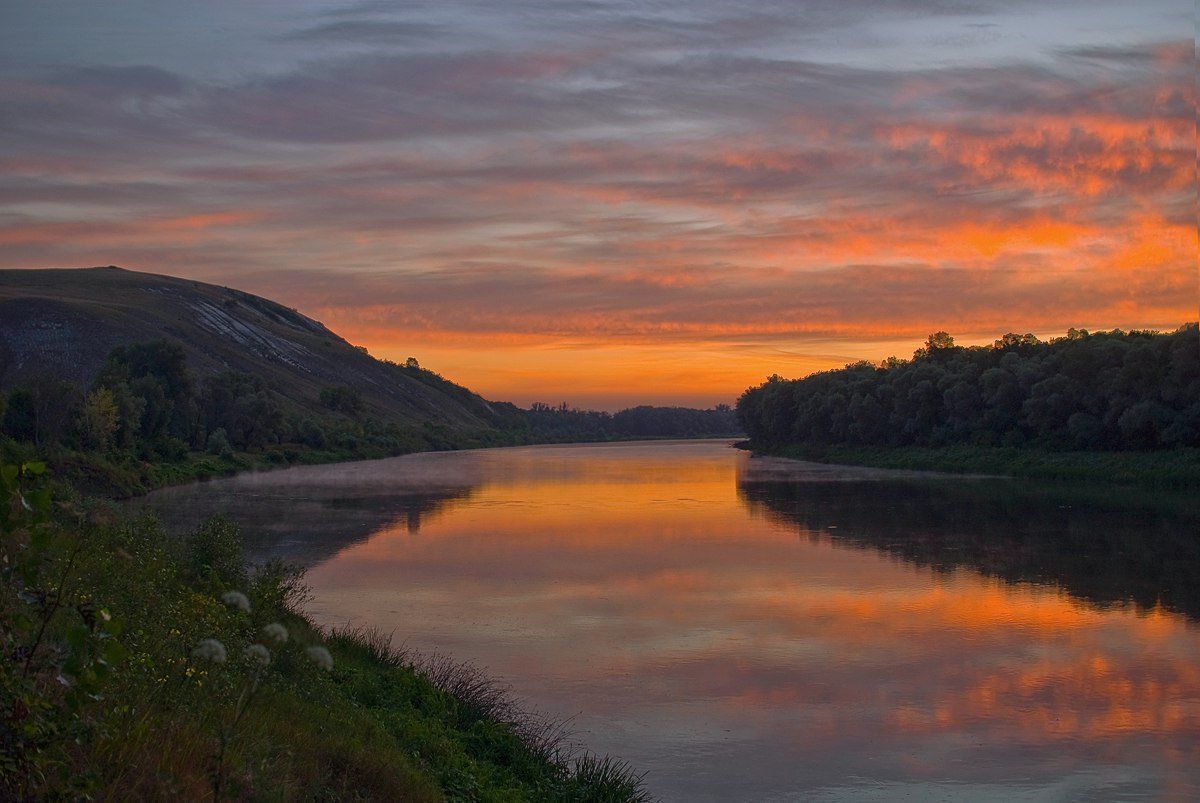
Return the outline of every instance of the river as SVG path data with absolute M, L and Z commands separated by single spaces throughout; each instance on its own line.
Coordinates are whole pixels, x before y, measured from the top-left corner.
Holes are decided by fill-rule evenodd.
M 309 612 L 319 623 L 378 626 L 408 647 L 476 663 L 507 682 L 531 708 L 562 719 L 589 749 L 622 757 L 644 772 L 649 790 L 666 800 L 1194 799 L 1200 796 L 1200 512 L 1189 501 L 1084 489 L 1051 489 L 1004 479 L 879 471 L 748 456 L 722 440 L 530 447 L 430 454 L 253 474 L 159 491 L 145 498 L 172 528 L 183 529 L 216 512 L 242 524 L 252 558 L 279 557 L 308 566 Z

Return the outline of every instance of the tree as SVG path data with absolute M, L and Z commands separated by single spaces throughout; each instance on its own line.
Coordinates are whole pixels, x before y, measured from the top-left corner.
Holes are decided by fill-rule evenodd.
M 914 353 L 915 360 L 941 357 L 955 349 L 955 343 L 953 337 L 944 331 L 929 334 L 923 346 Z
M 88 394 L 81 408 L 77 423 L 82 443 L 85 447 L 102 451 L 106 451 L 113 445 L 119 422 L 119 412 L 114 392 L 110 388 L 98 387 Z
M 206 447 L 209 454 L 225 457 L 232 455 L 233 451 L 232 447 L 225 429 L 221 428 L 217 428 L 209 433 L 207 437 Z
M 119 397 L 123 391 L 143 401 L 138 426 L 138 435 L 155 449 L 161 450 L 170 438 L 194 440 L 195 430 L 192 378 L 188 370 L 185 349 L 177 342 L 160 339 L 155 341 L 118 346 L 109 356 L 96 382 L 96 387 L 107 387 Z M 123 412 L 133 412 L 128 404 Z
M 24 388 L 18 388 L 9 395 L 7 402 L 3 421 L 5 434 L 17 441 L 36 442 L 38 433 L 37 420 L 37 415 L 32 392 Z
M 348 386 L 334 386 L 321 389 L 319 397 L 321 404 L 331 410 L 353 416 L 362 411 L 362 403 L 361 394 L 358 389 Z
M 289 431 L 283 412 L 274 394 L 265 388 L 261 380 L 251 375 L 233 371 L 226 371 L 209 378 L 205 384 L 199 405 L 206 427 L 211 431 L 219 429 L 224 431 L 230 444 L 239 449 L 250 450 L 283 440 Z
M 9 396 L 4 415 L 4 430 L 12 438 L 33 443 L 36 447 L 60 441 L 67 432 L 79 402 L 79 391 L 72 386 L 43 377 L 39 377 L 28 387 L 15 389 Z

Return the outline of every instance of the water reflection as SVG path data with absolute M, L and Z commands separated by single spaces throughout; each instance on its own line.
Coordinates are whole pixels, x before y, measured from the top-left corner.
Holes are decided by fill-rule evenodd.
M 420 649 L 438 650 L 487 665 L 539 709 L 570 717 L 590 748 L 624 756 L 649 773 L 652 790 L 668 799 L 1060 798 L 1195 796 L 1200 748 L 1200 633 L 1172 608 L 1193 613 L 1195 557 L 1186 547 L 1151 548 L 1130 534 L 1139 528 L 1181 539 L 1188 514 L 1086 507 L 971 480 L 948 485 L 883 473 L 757 461 L 717 443 L 663 443 L 518 449 L 409 457 L 356 466 L 334 466 L 209 483 L 168 503 L 252 515 L 273 533 L 302 532 L 307 545 L 325 528 L 333 535 L 309 575 L 318 619 L 378 625 Z M 401 510 L 425 479 L 440 512 L 412 532 Z M 1140 601 L 1142 610 L 1106 604 L 1128 598 Z M 1056 532 L 1067 533 L 1069 549 L 1054 550 Z
M 231 478 L 162 489 L 131 504 L 151 508 L 170 532 L 188 532 L 213 515 L 225 516 L 241 527 L 249 560 L 257 563 L 277 557 L 305 567 L 315 565 L 382 529 L 401 528 L 413 534 L 453 502 L 467 499 L 483 479 L 471 453 L 466 451 L 446 460 L 442 454 L 423 455 L 420 462 L 370 461 L 247 474 Z
M 804 466 L 791 461 L 763 458 L 747 461 L 738 475 L 738 493 L 752 511 L 795 527 L 804 534 L 836 544 L 881 551 L 911 563 L 944 572 L 963 567 L 1010 582 L 1054 584 L 1078 598 L 1102 606 L 1132 603 L 1146 610 L 1161 607 L 1200 619 L 1200 503 L 1167 497 L 1154 506 L 1138 493 L 1036 486 L 1006 480 L 958 481 L 878 481 L 866 493 L 860 484 L 814 480 Z

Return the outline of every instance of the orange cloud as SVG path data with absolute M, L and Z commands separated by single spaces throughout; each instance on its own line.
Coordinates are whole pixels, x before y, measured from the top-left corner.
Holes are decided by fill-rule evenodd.
M 103 161 L 70 144 L 8 156 L 7 183 L 0 183 L 0 261 L 7 265 L 120 264 L 236 285 L 300 308 L 383 357 L 414 357 L 491 397 L 622 404 L 657 398 L 726 403 L 764 375 L 832 368 L 842 359 L 907 354 L 932 329 L 987 341 L 1009 330 L 1059 333 L 1070 327 L 1172 328 L 1195 316 L 1195 127 L 1190 42 L 1085 49 L 1059 56 L 1053 67 L 1014 65 L 892 72 L 797 65 L 722 65 L 723 77 L 767 68 L 804 103 L 748 106 L 745 120 L 725 113 L 738 98 L 697 96 L 696 120 L 665 136 L 656 117 L 645 133 L 619 106 L 603 121 L 572 128 L 573 115 L 591 120 L 597 104 L 562 96 L 566 129 L 525 131 L 531 85 L 552 94 L 614 55 L 600 51 L 403 59 L 363 58 L 283 79 L 219 88 L 187 84 L 156 71 L 87 71 L 68 80 L 0 84 L 0 97 L 53 122 L 75 107 L 101 131 L 164 125 L 183 153 L 218 145 L 217 153 L 189 160 L 168 149 Z M 418 67 L 416 106 L 438 97 L 465 97 L 462 108 L 488 111 L 466 122 L 390 109 L 397 73 Z M 169 125 L 188 118 L 207 131 L 231 131 L 259 149 L 222 145 L 216 133 L 199 144 Z M 372 105 L 368 115 L 320 114 L 322 101 L 340 110 L 352 97 Z M 514 91 L 505 107 L 472 92 L 481 84 Z M 130 81 L 134 104 L 95 100 L 126 97 L 111 82 Z M 150 114 L 159 95 L 171 98 L 171 115 Z M 506 136 L 483 136 L 493 122 Z

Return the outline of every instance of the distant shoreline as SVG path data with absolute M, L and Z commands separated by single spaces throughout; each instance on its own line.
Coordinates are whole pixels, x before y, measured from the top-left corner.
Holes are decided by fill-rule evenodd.
M 529 442 L 494 445 L 468 445 L 445 449 L 421 449 L 385 454 L 356 454 L 307 450 L 298 450 L 292 459 L 274 459 L 266 455 L 281 455 L 281 452 L 243 453 L 222 457 L 198 452 L 189 454 L 188 459 L 180 462 L 142 463 L 143 472 L 136 482 L 119 485 L 111 482 L 113 467 L 99 464 L 84 453 L 76 453 L 66 460 L 52 461 L 57 471 L 69 477 L 74 484 L 85 492 L 119 501 L 134 499 L 162 488 L 231 477 L 249 473 L 266 472 L 305 466 L 329 465 L 387 459 L 417 454 L 515 448 L 537 446 L 576 446 L 639 443 L 729 441 L 731 446 L 738 447 L 738 437 L 707 437 L 685 438 L 660 436 L 614 440 Z M 108 475 L 109 481 L 96 479 L 101 475 Z

